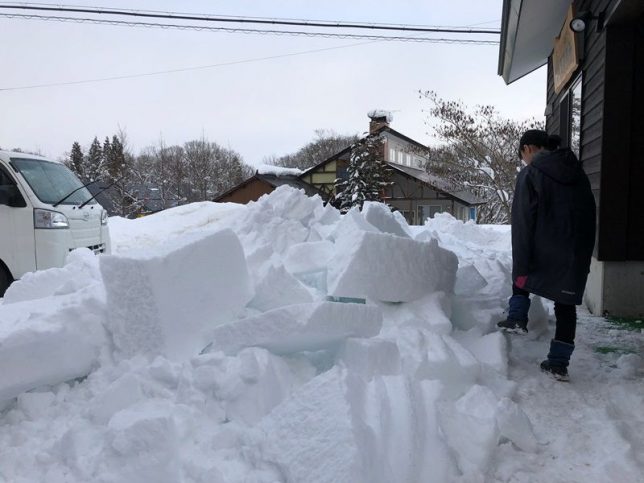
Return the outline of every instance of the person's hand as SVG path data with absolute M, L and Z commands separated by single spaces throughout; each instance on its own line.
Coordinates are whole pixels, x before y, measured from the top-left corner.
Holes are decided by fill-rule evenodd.
M 527 275 L 523 275 L 521 276 L 517 276 L 515 282 L 515 284 L 518 288 L 523 289 L 525 286 L 527 279 Z

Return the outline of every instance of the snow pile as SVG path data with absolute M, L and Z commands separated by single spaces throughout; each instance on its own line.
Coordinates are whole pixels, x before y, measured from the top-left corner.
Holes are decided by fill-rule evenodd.
M 491 321 L 501 316 L 509 283 L 508 233 L 439 217 L 422 229 L 414 229 L 376 203 L 342 216 L 320 199 L 283 186 L 246 207 L 203 203 L 176 208 L 139 220 L 113 222 L 114 256 L 98 258 L 74 251 L 65 268 L 37 273 L 13 285 L 0 307 L 0 367 L 9 367 L 0 380 L 0 399 L 5 407 L 0 417 L 0 481 L 201 482 L 298 482 L 485 481 L 501 443 L 510 441 L 523 452 L 535 452 L 537 447 L 528 418 L 512 401 L 514 386 L 508 379 L 506 339 L 490 330 Z

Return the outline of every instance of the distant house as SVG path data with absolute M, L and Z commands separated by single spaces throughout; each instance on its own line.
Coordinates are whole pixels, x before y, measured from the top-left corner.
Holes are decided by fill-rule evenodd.
M 476 219 L 476 207 L 484 202 L 470 193 L 451 188 L 448 182 L 425 171 L 424 166 L 427 160 L 424 156 L 425 146 L 391 128 L 391 115 L 382 111 L 372 111 L 370 115 L 369 134 L 382 136 L 384 149 L 383 156 L 392 171 L 392 184 L 385 192 L 384 201 L 402 213 L 410 224 L 422 224 L 437 213 L 446 212 L 461 220 Z M 351 154 L 351 146 L 343 150 L 303 172 L 269 178 L 259 173 L 218 197 L 215 201 L 231 201 L 241 203 L 246 203 L 272 191 L 281 184 L 286 184 L 303 189 L 308 193 L 318 193 L 326 201 L 332 202 L 336 196 L 334 180 L 345 177 Z
M 301 171 L 296 169 L 288 169 L 277 167 L 267 167 L 257 170 L 253 177 L 251 177 L 215 198 L 214 201 L 219 202 L 231 202 L 245 204 L 251 201 L 255 201 L 265 194 L 269 194 L 281 185 L 288 185 L 298 189 L 302 189 L 307 195 L 312 196 L 321 193 L 311 185 L 306 183 L 299 178 Z
M 122 214 L 116 200 L 123 199 L 124 204 L 129 207 L 130 217 L 136 217 L 151 214 L 172 207 L 178 206 L 180 200 L 175 197 L 162 199 L 160 190 L 157 186 L 148 183 L 129 185 L 127 191 L 121 191 L 107 182 L 99 182 L 88 186 L 90 192 L 96 199 L 101 206 L 108 211 L 109 216 L 117 216 Z

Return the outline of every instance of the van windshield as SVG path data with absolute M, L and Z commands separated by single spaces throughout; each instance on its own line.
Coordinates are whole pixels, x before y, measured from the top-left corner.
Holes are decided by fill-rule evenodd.
M 12 163 L 24 178 L 38 198 L 42 203 L 53 204 L 66 196 L 71 192 L 83 185 L 76 175 L 63 164 L 42 160 L 22 158 L 11 158 Z M 61 204 L 80 204 L 89 200 L 92 196 L 87 187 L 79 190 L 68 198 Z M 90 204 L 97 202 L 93 199 Z

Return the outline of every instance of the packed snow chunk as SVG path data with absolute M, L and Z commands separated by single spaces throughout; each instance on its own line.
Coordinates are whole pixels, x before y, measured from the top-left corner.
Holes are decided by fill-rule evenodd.
M 382 339 L 373 338 L 371 339 L 355 339 L 351 338 L 347 339 L 339 354 L 339 359 L 349 370 L 362 376 L 366 379 L 370 379 L 376 375 L 395 375 L 401 373 L 400 356 L 398 347 L 394 342 Z
M 260 198 L 257 203 L 257 207 L 261 209 L 272 209 L 273 214 L 285 219 L 305 222 L 309 220 L 318 206 L 323 204 L 322 199 L 318 196 L 309 197 L 303 191 L 286 185 L 282 185 L 276 189 L 269 195 L 265 195 Z
M 52 392 L 25 392 L 27 393 L 20 394 L 17 399 L 17 408 L 23 411 L 24 414 L 31 420 L 35 420 L 47 416 L 50 407 L 54 404 L 56 397 Z
M 403 327 L 396 329 L 389 329 L 382 336 L 397 343 L 401 356 L 403 373 L 419 379 L 431 379 L 443 381 L 446 386 L 446 392 L 455 396 L 460 395 L 476 381 L 480 373 L 480 365 L 473 355 L 451 337 L 446 335 L 438 335 L 427 330 L 411 327 Z
M 325 240 L 324 241 L 300 243 L 291 246 L 287 251 L 284 261 L 285 268 L 292 274 L 310 273 L 325 270 L 333 256 L 335 251 L 335 245 L 329 241 Z
M 443 396 L 443 384 L 438 381 L 419 381 L 412 377 L 400 376 L 379 376 L 365 384 L 359 379 L 347 379 L 347 396 L 352 408 L 355 420 L 354 426 L 358 431 L 364 463 L 363 477 L 357 481 L 385 483 L 394 482 L 437 482 L 452 481 L 456 475 L 455 466 L 448 449 L 440 433 L 437 417 L 437 403 Z
M 346 374 L 338 368 L 334 368 L 313 379 L 294 393 L 291 397 L 278 406 L 260 423 L 259 427 L 266 436 L 262 457 L 266 461 L 278 466 L 286 482 L 331 483 L 352 483 L 371 480 L 365 477 L 365 471 L 373 471 L 364 464 L 360 452 L 365 446 L 356 433 L 350 404 L 346 395 L 347 387 Z
M 449 296 L 443 292 L 435 292 L 413 302 L 402 304 L 388 304 L 384 303 L 380 304 L 383 311 L 384 318 L 387 327 L 397 327 L 395 326 L 414 327 L 429 330 L 437 334 L 446 335 L 452 333 L 452 324 L 450 320 L 451 308 L 451 300 Z
M 325 302 L 293 305 L 279 308 L 251 317 L 217 327 L 212 334 L 213 340 L 210 350 L 219 350 L 229 354 L 235 354 L 242 348 L 255 346 L 265 348 L 276 354 L 285 354 L 333 348 L 348 337 L 371 337 L 378 334 L 382 325 L 382 312 L 377 307 L 360 304 Z
M 326 239 L 321 241 L 313 242 L 300 243 L 293 245 L 287 250 L 284 262 L 286 269 L 296 277 L 299 281 L 321 293 L 325 294 L 327 290 L 327 267 L 335 251 L 335 245 Z
M 231 230 L 225 229 L 214 233 L 185 235 L 172 240 L 152 251 L 131 252 L 127 255 L 102 257 L 100 265 L 107 293 L 108 325 L 118 352 L 126 358 L 140 353 L 149 356 L 162 355 L 170 359 L 183 360 L 197 354 L 207 345 L 212 328 L 235 317 L 251 298 L 252 292 L 243 251 L 237 236 Z
M 264 461 L 276 464 L 286 481 L 320 483 L 364 482 L 374 483 L 436 481 L 449 481 L 454 474 L 448 449 L 440 437 L 435 405 L 442 393 L 442 385 L 435 381 L 418 382 L 412 378 L 401 376 L 379 376 L 368 382 L 350 371 L 337 366 L 318 376 L 300 388 L 288 399 L 274 409 L 259 425 L 266 436 L 261 457 Z
M 462 330 L 470 330 L 476 326 L 487 330 L 496 330 L 496 323 L 503 318 L 503 314 L 504 308 L 507 308 L 507 301 L 496 295 L 476 294 L 474 295 L 458 295 L 453 298 L 452 303 L 452 315 L 451 319 L 455 328 Z
M 461 295 L 469 295 L 474 294 L 487 286 L 487 282 L 477 269 L 473 264 L 467 264 L 459 267 L 456 276 L 455 293 Z
M 459 259 L 453 253 L 438 246 L 437 241 L 421 242 L 388 234 L 364 232 L 356 236 L 342 237 L 336 241 L 336 253 L 329 265 L 328 282 L 329 294 L 334 296 L 364 298 L 386 302 L 409 302 L 438 291 L 452 293 Z
M 168 401 L 151 399 L 116 413 L 108 423 L 108 436 L 114 455 L 105 465 L 110 469 L 98 480 L 111 482 L 124 481 L 131 483 L 175 483 L 182 480 L 181 471 L 179 431 L 173 413 L 173 404 Z
M 407 238 L 410 238 L 410 235 L 407 223 L 396 216 L 385 204 L 377 202 L 366 201 L 363 206 L 362 211 L 363 215 L 367 222 L 379 229 L 382 233 L 387 233 Z
M 100 394 L 96 397 L 92 399 L 90 410 L 93 420 L 100 424 L 106 424 L 114 414 L 135 404 L 145 399 L 139 378 L 131 373 L 127 373 L 112 383 Z
M 308 303 L 313 302 L 313 298 L 311 294 L 302 283 L 285 270 L 284 266 L 274 267 L 271 266 L 266 274 L 259 282 L 255 288 L 255 295 L 248 305 L 250 307 L 263 312 L 283 306 L 295 304 Z
M 283 358 L 274 355 L 264 349 L 256 348 L 248 348 L 241 351 L 237 357 L 229 358 L 224 377 L 219 375 L 214 378 L 215 385 L 215 396 L 222 401 L 226 414 L 227 419 L 231 421 L 242 421 L 247 424 L 252 425 L 258 422 L 276 406 L 288 397 L 296 387 L 302 383 Z
M 490 389 L 484 386 L 476 385 L 454 403 L 450 402 L 441 404 L 439 422 L 448 444 L 456 455 L 458 466 L 462 473 L 466 476 L 472 477 L 484 474 L 487 470 L 489 462 L 496 448 L 499 438 L 499 431 L 496 421 L 498 402 L 496 397 Z
M 340 238 L 344 238 L 346 243 L 350 243 L 350 240 L 360 236 L 364 232 L 380 233 L 380 230 L 365 220 L 364 216 L 357 207 L 354 207 L 341 217 L 339 221 L 333 225 L 327 237 L 329 239 L 337 242 Z
M 508 365 L 507 344 L 507 340 L 502 333 L 498 331 L 483 335 L 481 334 L 480 330 L 473 329 L 468 332 L 460 336 L 458 340 L 462 344 L 475 356 L 478 361 L 490 367 L 503 375 L 507 375 Z
M 46 270 L 27 273 L 19 280 L 13 283 L 7 290 L 4 297 L 4 304 L 16 303 L 23 301 L 40 299 L 53 295 L 60 295 L 72 293 L 101 281 L 100 272 L 98 266 L 98 259 L 93 252 L 86 248 L 79 248 L 69 253 L 64 268 L 53 268 Z
M 0 305 L 0 367 L 4 369 L 0 378 L 0 401 L 12 398 L 23 392 L 43 386 L 56 384 L 87 375 L 98 364 L 101 351 L 108 344 L 103 324 L 105 317 L 105 302 L 93 286 L 88 289 L 71 295 Z
M 497 419 L 497 424 L 500 432 L 500 436 L 506 438 L 511 441 L 520 449 L 527 452 L 536 452 L 538 445 L 530 420 L 523 410 L 515 403 L 508 398 L 503 398 L 498 404 Z

